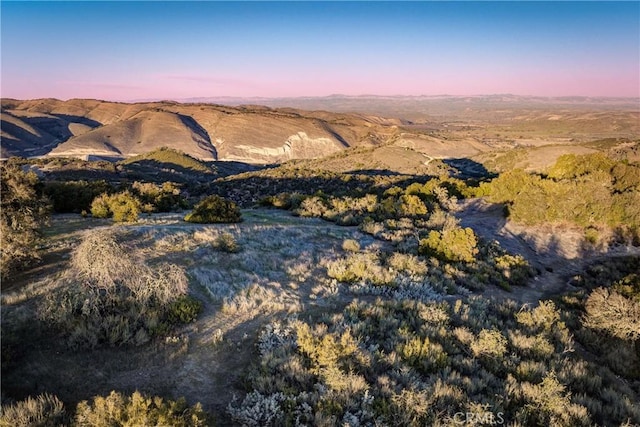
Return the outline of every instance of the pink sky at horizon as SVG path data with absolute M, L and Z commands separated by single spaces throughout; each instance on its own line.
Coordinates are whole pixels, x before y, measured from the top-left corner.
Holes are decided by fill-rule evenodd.
M 506 94 L 537 96 L 640 97 L 640 2 L 619 3 L 615 2 L 494 2 L 473 3 L 443 2 L 375 3 L 363 2 L 225 3 L 211 2 L 2 2 L 2 67 L 0 96 L 23 99 L 52 97 L 61 99 L 88 98 L 122 101 L 145 99 L 183 99 L 203 97 L 292 97 L 365 94 L 388 96 L 452 95 L 459 96 Z
M 235 97 L 242 98 L 261 97 L 268 98 L 291 97 L 319 97 L 337 94 L 352 96 L 370 95 L 389 96 L 431 96 L 440 95 L 463 96 L 506 94 L 525 96 L 560 97 L 565 96 L 606 97 L 640 97 L 640 91 L 636 90 L 634 76 L 616 80 L 617 87 L 611 87 L 609 75 L 571 76 L 545 75 L 540 73 L 537 79 L 523 79 L 517 75 L 502 75 L 500 81 L 492 80 L 490 76 L 480 75 L 473 81 L 465 80 L 464 76 L 455 76 L 448 81 L 443 78 L 431 78 L 428 84 L 420 83 L 400 85 L 391 82 L 373 85 L 368 80 L 333 82 L 315 78 L 311 82 L 302 80 L 294 83 L 283 79 L 262 80 L 227 77 L 211 77 L 203 75 L 155 75 L 137 80 L 105 83 L 87 80 L 61 80 L 53 82 L 25 82 L 26 89 L 2 91 L 2 97 L 25 99 L 46 98 L 68 99 L 75 98 L 88 98 L 118 101 L 128 101 L 140 99 L 184 99 L 202 97 Z

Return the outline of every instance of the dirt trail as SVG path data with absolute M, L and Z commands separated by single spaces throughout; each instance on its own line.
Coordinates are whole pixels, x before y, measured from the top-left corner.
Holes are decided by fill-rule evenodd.
M 491 204 L 481 199 L 469 199 L 460 202 L 459 211 L 455 214 L 463 227 L 470 227 L 482 238 L 489 241 L 495 240 L 508 252 L 521 255 L 535 268 L 538 274 L 521 287 L 514 287 L 510 293 L 497 288 L 486 289 L 485 294 L 501 299 L 514 299 L 522 303 L 535 304 L 540 300 L 573 289 L 569 282 L 571 277 L 581 272 L 588 265 L 598 260 L 621 256 L 640 255 L 640 247 L 622 247 L 601 249 L 587 248 L 581 229 L 564 225 L 560 226 L 527 226 L 510 222 L 504 217 L 502 205 Z

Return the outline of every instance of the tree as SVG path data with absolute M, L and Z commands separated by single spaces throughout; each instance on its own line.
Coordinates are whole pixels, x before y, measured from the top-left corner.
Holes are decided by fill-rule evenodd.
M 38 259 L 36 245 L 39 239 L 39 228 L 47 222 L 50 209 L 50 204 L 47 198 L 37 193 L 38 177 L 32 172 L 26 173 L 19 166 L 11 164 L 4 164 L 0 166 L 1 174 L 0 248 L 1 256 L 1 273 L 3 277 L 19 269 L 27 266 Z

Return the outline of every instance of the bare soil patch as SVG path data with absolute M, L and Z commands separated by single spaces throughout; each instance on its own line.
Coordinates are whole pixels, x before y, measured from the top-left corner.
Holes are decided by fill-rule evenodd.
M 489 241 L 495 240 L 510 253 L 521 255 L 539 272 L 523 286 L 514 288 L 509 292 L 496 288 L 487 289 L 486 294 L 503 299 L 513 299 L 521 303 L 537 305 L 540 300 L 571 290 L 570 279 L 591 263 L 605 258 L 633 255 L 640 255 L 640 248 L 627 246 L 605 247 L 595 248 L 586 243 L 582 229 L 565 224 L 559 225 L 527 226 L 510 221 L 505 217 L 502 205 L 489 203 L 481 199 L 470 199 L 460 202 L 460 209 L 456 215 L 464 227 L 470 227 L 482 238 Z

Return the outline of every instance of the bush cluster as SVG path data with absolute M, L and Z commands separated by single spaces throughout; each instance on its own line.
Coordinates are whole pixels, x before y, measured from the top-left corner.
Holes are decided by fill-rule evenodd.
M 91 181 L 79 180 L 81 181 L 53 181 L 45 182 L 43 190 L 52 202 L 53 210 L 58 213 L 80 213 L 84 211 L 88 212 L 94 199 L 102 194 L 112 194 L 115 190 L 112 185 L 103 180 Z
M 472 229 L 460 227 L 456 218 L 450 212 L 457 209 L 457 197 L 465 197 L 473 192 L 463 181 L 449 178 L 437 178 L 422 182 L 413 182 L 405 187 L 393 186 L 379 194 L 369 193 L 360 197 L 344 196 L 333 196 L 321 193 L 304 198 L 293 211 L 301 216 L 322 218 L 343 225 L 358 225 L 363 232 L 370 234 L 377 239 L 389 241 L 394 247 L 392 251 L 384 251 L 380 254 L 362 253 L 352 243 L 344 247 L 351 254 L 331 262 L 327 266 L 329 276 L 341 282 L 357 285 L 359 291 L 378 293 L 387 291 L 379 287 L 396 288 L 394 295 L 414 295 L 423 291 L 429 294 L 433 289 L 453 291 L 458 285 L 468 289 L 481 289 L 490 284 L 497 285 L 508 290 L 511 286 L 524 284 L 534 272 L 524 257 L 508 254 L 495 242 L 481 242 Z M 421 264 L 428 260 L 436 267 L 428 276 L 422 272 L 418 273 L 390 265 L 388 261 L 401 255 L 411 255 Z
M 518 169 L 506 172 L 487 184 L 483 184 L 483 191 L 487 193 L 491 201 L 508 205 L 508 215 L 516 221 L 531 224 L 570 222 L 594 230 L 599 226 L 607 226 L 616 229 L 624 235 L 637 240 L 640 236 L 640 165 L 614 161 L 601 154 L 592 154 L 583 156 L 569 155 L 561 156 L 549 170 L 546 177 L 527 173 Z
M 136 181 L 132 185 L 131 190 L 137 197 L 140 201 L 145 212 L 168 212 L 187 208 L 188 204 L 185 198 L 181 195 L 181 191 L 174 183 L 166 182 L 161 185 L 150 183 L 145 183 Z
M 167 332 L 173 324 L 194 321 L 201 308 L 200 302 L 187 296 L 188 284 L 183 270 L 173 265 L 161 264 L 151 268 L 141 260 L 135 259 L 118 240 L 114 232 L 99 230 L 88 233 L 73 254 L 71 266 L 60 279 L 61 285 L 59 290 L 47 296 L 40 310 L 41 318 L 62 332 L 70 347 L 93 347 L 104 344 L 115 345 L 131 343 L 139 345 L 145 343 L 153 336 Z
M 184 219 L 185 221 L 195 223 L 233 223 L 241 221 L 241 212 L 237 205 L 232 201 L 228 200 L 216 195 L 212 195 L 203 200 L 194 207 L 193 211 L 186 215 Z
M 166 400 L 159 397 L 148 397 L 136 391 L 130 397 L 113 391 L 107 397 L 97 396 L 90 401 L 82 401 L 77 405 L 74 425 L 80 427 L 139 426 L 203 427 L 210 425 L 206 414 L 199 403 L 191 407 L 187 405 L 185 400 L 181 398 L 176 401 Z
M 640 422 L 640 408 L 627 397 L 627 389 L 608 369 L 584 360 L 572 353 L 573 343 L 570 330 L 562 320 L 563 314 L 550 300 L 534 308 L 519 307 L 511 302 L 496 303 L 480 298 L 472 298 L 465 302 L 459 301 L 448 303 L 378 300 L 374 303 L 352 302 L 341 314 L 324 317 L 321 322 L 291 320 L 288 325 L 276 325 L 267 328 L 268 346 L 261 345 L 260 358 L 248 376 L 249 392 L 244 400 L 231 404 L 227 411 L 236 421 L 246 425 L 292 425 L 309 423 L 339 425 L 404 425 L 411 426 L 455 424 L 455 413 L 500 413 L 503 420 L 520 425 L 604 425 Z
M 138 217 L 142 210 L 142 204 L 139 199 L 127 190 L 111 195 L 104 193 L 94 199 L 91 205 L 91 213 L 94 218 L 112 218 L 116 222 L 133 222 L 137 221 Z
M 282 204 L 282 206 L 290 208 L 298 215 L 308 217 L 320 217 L 344 225 L 357 225 L 369 220 L 380 221 L 391 219 L 397 220 L 402 218 L 421 219 L 426 218 L 430 212 L 441 210 L 449 211 L 456 208 L 458 198 L 472 193 L 464 182 L 456 179 L 448 178 L 434 178 L 425 183 L 415 182 L 406 185 L 404 189 L 399 186 L 393 186 L 383 191 L 379 191 L 374 187 L 367 188 L 368 193 L 361 196 L 347 195 L 343 196 L 331 195 L 320 192 L 302 199 L 295 208 L 290 204 Z M 271 197 L 263 203 L 270 202 L 275 206 Z
M 47 394 L 40 395 L 35 398 L 29 398 L 11 405 L 3 405 L 0 417 L 0 426 L 13 427 L 31 426 L 52 427 L 61 426 L 84 427 L 153 426 L 190 427 L 202 427 L 212 425 L 212 420 L 203 410 L 199 403 L 189 407 L 183 398 L 173 401 L 154 396 L 148 396 L 136 391 L 129 396 L 113 391 L 107 397 L 97 396 L 89 401 L 82 401 L 75 407 L 75 415 L 66 413 L 64 406 L 57 397 Z
M 134 203 L 138 212 L 167 212 L 186 208 L 188 205 L 179 188 L 171 182 L 166 182 L 161 185 L 136 181 L 132 184 L 119 186 L 122 190 L 118 193 L 115 187 L 103 180 L 89 181 L 52 181 L 44 183 L 43 191 L 52 201 L 54 211 L 58 213 L 77 213 L 93 211 L 95 217 L 105 217 L 116 216 L 118 201 L 122 204 L 126 204 L 122 200 L 126 198 L 129 204 Z M 124 215 L 127 221 L 132 221 L 135 216 L 133 208 L 129 207 L 129 213 Z M 115 211 L 111 210 L 113 204 Z M 136 199 L 132 203 L 131 199 Z
M 29 426 L 48 427 L 54 427 L 64 425 L 67 418 L 64 405 L 56 396 L 46 393 L 33 397 L 29 397 L 21 401 L 6 405 L 2 405 L 0 417 L 0 427 L 25 427 Z

